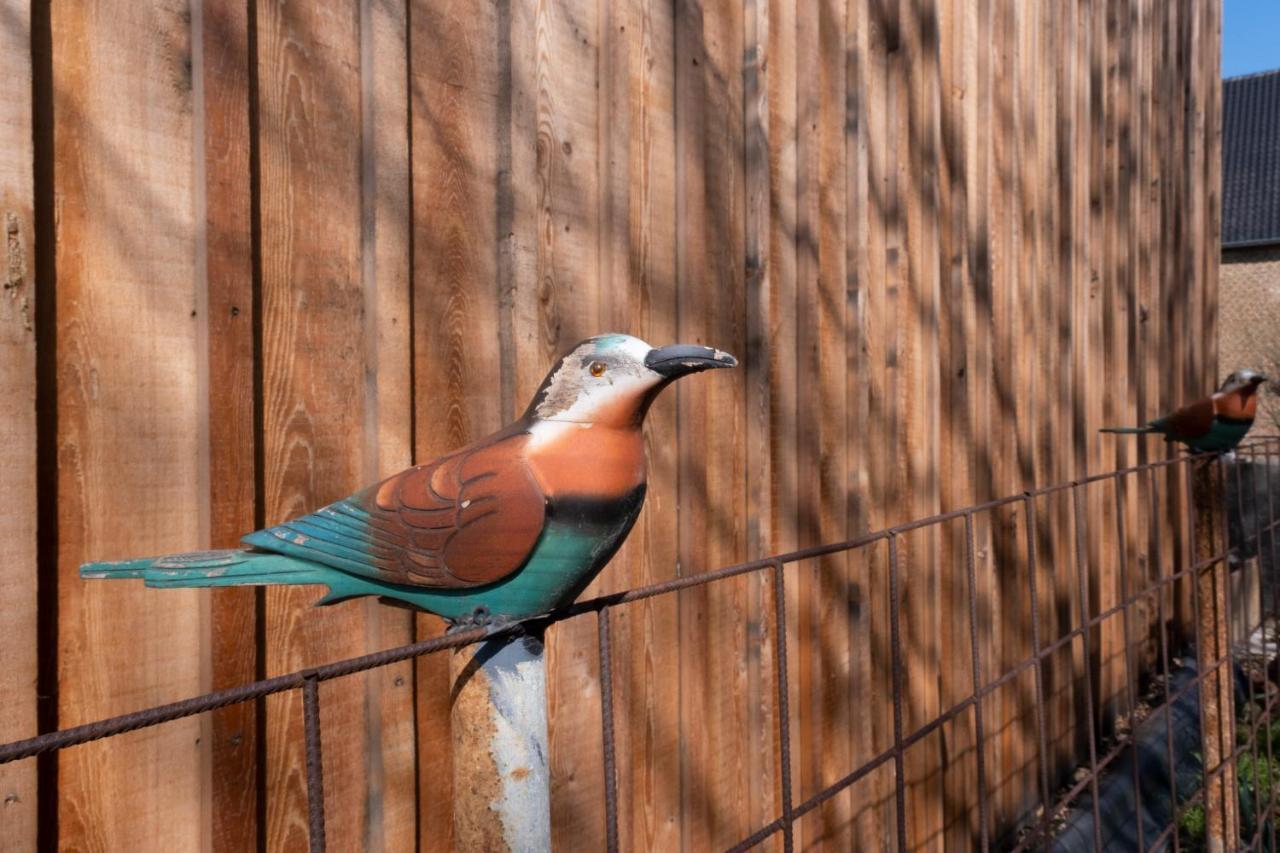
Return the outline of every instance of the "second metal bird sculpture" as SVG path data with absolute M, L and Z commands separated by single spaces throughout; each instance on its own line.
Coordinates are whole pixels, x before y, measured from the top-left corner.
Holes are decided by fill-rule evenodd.
M 699 371 L 737 365 L 733 355 L 704 346 L 676 345 L 656 348 L 628 335 L 606 334 L 581 342 L 551 369 L 522 417 L 507 427 L 464 448 L 406 471 L 310 514 L 244 536 L 244 548 L 83 565 L 84 578 L 142 578 L 151 587 L 201 587 L 274 584 L 318 584 L 330 587 L 321 604 L 371 594 L 434 613 L 456 622 L 502 621 L 542 614 L 575 598 L 617 550 L 635 522 L 645 496 L 646 470 L 642 425 L 652 400 L 673 380 Z
M 1240 370 L 1229 375 L 1218 391 L 1210 397 L 1192 403 L 1140 427 L 1108 427 L 1098 430 L 1105 433 L 1151 433 L 1163 435 L 1166 442 L 1178 441 L 1197 452 L 1230 452 L 1239 444 L 1252 426 L 1256 413 L 1258 387 L 1266 381 L 1266 377 L 1251 370 Z

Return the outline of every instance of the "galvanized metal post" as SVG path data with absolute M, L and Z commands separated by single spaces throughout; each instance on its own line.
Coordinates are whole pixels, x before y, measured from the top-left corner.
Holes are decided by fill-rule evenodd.
M 544 646 L 540 636 L 523 634 L 494 638 L 454 651 L 451 658 L 452 694 L 453 796 L 454 848 L 460 850 L 550 852 L 550 798 Z
M 1195 579 L 1198 609 L 1196 646 L 1201 673 L 1224 657 L 1229 657 L 1227 600 L 1228 568 L 1226 563 L 1224 496 L 1220 476 L 1221 464 L 1217 459 L 1192 462 L 1191 472 L 1194 519 L 1194 563 L 1199 564 L 1222 557 L 1200 571 Z M 1201 725 L 1207 843 L 1211 853 L 1237 849 L 1239 841 L 1238 806 L 1234 758 L 1235 732 L 1232 681 L 1232 664 L 1228 661 L 1205 678 L 1200 687 Z M 1229 763 L 1220 772 L 1215 774 L 1225 760 Z

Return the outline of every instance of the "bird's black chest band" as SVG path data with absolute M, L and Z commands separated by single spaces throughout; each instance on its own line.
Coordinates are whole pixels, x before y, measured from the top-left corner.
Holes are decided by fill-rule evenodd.
M 646 485 L 642 484 L 623 495 L 616 497 L 607 497 L 592 495 L 572 494 L 555 497 L 548 502 L 548 517 L 553 520 L 576 525 L 595 527 L 608 527 L 630 520 L 638 510 L 644 499 Z

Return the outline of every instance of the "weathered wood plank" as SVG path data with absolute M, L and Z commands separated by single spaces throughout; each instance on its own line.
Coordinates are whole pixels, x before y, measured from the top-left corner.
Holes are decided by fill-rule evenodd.
M 819 70 L 824 58 L 819 55 L 819 0 L 796 3 L 796 189 L 795 247 L 796 397 L 797 413 L 795 441 L 797 488 L 795 504 L 799 548 L 819 544 L 822 492 L 814 487 L 821 464 L 821 389 L 818 382 L 819 352 L 826 342 L 818 333 L 819 302 L 818 283 L 819 270 L 818 243 L 820 196 L 818 127 L 820 111 Z M 823 638 L 818 609 L 821 604 L 818 561 L 804 561 L 791 567 L 795 601 L 795 617 L 788 620 L 795 637 L 795 657 L 797 751 L 796 799 L 804 800 L 822 788 L 823 748 Z M 799 824 L 796 842 L 802 847 L 824 843 L 822 814 L 816 814 Z
M 360 117 L 359 9 L 265 5 L 257 7 L 258 104 L 261 160 L 260 177 L 264 521 L 274 524 L 345 496 L 366 484 L 362 456 L 366 386 L 362 363 L 365 299 L 361 277 L 361 135 L 349 131 Z M 367 766 L 374 674 L 326 684 L 321 688 L 327 839 L 336 849 L 364 846 L 371 816 L 367 793 L 378 781 Z M 269 587 L 266 592 L 265 669 L 270 675 L 366 652 L 377 620 L 363 601 L 314 610 L 315 589 Z M 284 848 L 305 844 L 307 802 L 303 771 L 301 696 L 294 692 L 268 699 L 266 727 L 267 847 Z
M 895 144 L 898 81 L 892 55 L 901 48 L 897 4 L 883 0 L 867 0 L 867 55 L 865 71 L 868 188 L 867 235 L 867 287 L 865 325 L 868 364 L 866 464 L 869 496 L 867 526 L 879 530 L 897 519 L 889 498 L 895 488 L 894 471 L 900 442 L 896 380 L 897 350 L 896 316 L 898 295 L 901 287 L 900 240 L 897 235 L 900 199 Z M 867 705 L 873 754 L 892 746 L 892 655 L 889 632 L 890 602 L 886 548 L 875 548 L 863 565 L 867 576 L 868 632 L 873 691 Z M 897 826 L 893 767 L 873 777 L 869 790 L 871 820 L 887 833 Z
M 415 459 L 426 461 L 500 427 L 501 358 L 491 343 L 499 330 L 498 234 L 499 139 L 507 133 L 498 98 L 504 85 L 500 61 L 506 40 L 494 7 L 460 3 L 414 3 L 409 9 L 410 40 L 413 231 L 413 317 L 415 423 Z M 452 783 L 449 664 L 446 656 L 430 656 L 418 660 L 419 845 L 422 850 L 452 850 Z M 419 638 L 443 634 L 444 623 L 436 617 L 418 617 Z M 530 182 L 518 174 L 513 185 L 527 192 Z
M 594 0 L 576 0 L 566 3 L 543 3 L 513 12 L 510 64 L 518 82 L 513 90 L 510 121 L 516 254 L 511 284 L 514 310 L 512 327 L 515 362 L 515 404 L 520 410 L 555 359 L 579 340 L 603 331 L 601 265 L 613 256 L 601 247 L 608 239 L 602 212 L 601 90 L 600 53 L 613 34 L 601 28 L 608 17 Z M 549 634 L 547 663 L 553 846 L 604 846 L 603 765 L 598 741 L 581 734 L 599 729 L 600 705 L 594 624 L 587 618 L 557 625 Z M 583 594 L 592 595 L 621 584 L 611 572 L 620 565 L 607 569 Z
M 847 116 L 845 122 L 845 196 L 846 332 L 844 341 L 847 448 L 844 483 L 849 495 L 846 510 L 847 535 L 856 536 L 873 528 L 875 511 L 870 478 L 874 457 L 871 441 L 871 378 L 873 373 L 870 320 L 873 288 L 870 234 L 875 205 L 870 169 L 871 53 L 869 5 L 865 0 L 852 0 L 846 4 L 844 35 Z M 849 676 L 857 696 L 878 695 L 875 645 L 883 634 L 874 617 L 884 610 L 874 598 L 875 579 L 871 575 L 873 560 L 860 552 L 849 557 L 849 576 L 842 617 L 849 619 Z M 882 794 L 887 773 L 881 770 L 851 793 L 853 820 L 851 847 L 868 850 L 884 841 Z M 856 766 L 878 754 L 873 716 L 860 701 L 850 716 L 848 767 Z
M 389 0 L 362 0 L 360 7 L 361 143 L 361 284 L 364 296 L 364 404 L 362 481 L 374 483 L 409 466 L 413 458 L 414 425 L 411 339 L 410 172 L 408 93 L 408 41 L 406 4 Z M 369 811 L 363 849 L 394 851 L 413 849 L 417 838 L 417 750 L 415 742 L 414 663 L 408 661 L 374 671 L 369 680 L 369 703 L 365 729 Z M 366 644 L 371 648 L 389 648 L 414 640 L 414 616 L 369 600 L 366 606 Z
M 939 430 L 941 509 L 948 510 L 968 505 L 974 494 L 975 466 L 968 452 L 974 443 L 971 403 L 975 379 L 968 356 L 967 340 L 972 331 L 972 263 L 966 243 L 967 207 L 971 174 L 968 153 L 968 104 L 973 102 L 976 85 L 970 66 L 971 19 L 961 3 L 939 3 L 939 60 L 941 100 L 939 202 L 941 270 L 939 328 L 940 419 Z M 978 835 L 978 805 L 966 792 L 977 790 L 976 741 L 973 716 L 967 713 L 943 731 L 956 756 L 944 779 L 944 846 L 962 848 Z M 966 607 L 953 605 L 940 610 L 943 657 L 942 704 L 949 707 L 970 693 L 973 687 L 969 638 L 970 618 Z M 964 525 L 951 524 L 944 526 L 942 555 L 952 569 L 941 574 L 940 601 L 967 602 L 970 593 L 965 573 L 959 570 L 967 558 Z
M 58 724 L 65 727 L 193 695 L 207 689 L 208 599 L 194 591 L 150 591 L 137 584 L 86 584 L 77 575 L 80 562 L 186 550 L 202 546 L 201 497 L 208 485 L 200 443 L 204 413 L 198 380 L 197 303 L 190 19 L 184 2 L 157 2 L 123 7 L 88 4 L 52 8 L 55 193 L 59 201 L 56 239 L 57 479 L 58 513 Z M 208 730 L 203 720 L 193 718 L 74 749 L 58 756 L 58 846 L 66 849 L 191 851 L 208 845 Z
M 940 508 L 939 457 L 939 297 L 940 279 L 938 188 L 938 162 L 941 154 L 939 113 L 940 85 L 937 9 L 935 2 L 904 5 L 902 23 L 905 101 L 903 132 L 911 143 L 902 153 L 907 275 L 903 316 L 903 383 L 899 390 L 905 442 L 904 519 L 934 515 Z M 946 664 L 939 642 L 940 529 L 929 528 L 903 539 L 904 571 L 901 579 L 905 676 L 908 686 L 904 731 L 909 734 L 942 711 L 939 679 L 929 676 Z M 937 845 L 943 828 L 943 739 L 940 731 L 915 746 L 907 755 L 909 840 L 922 847 Z
M 744 354 L 746 327 L 744 192 L 743 78 L 744 6 L 737 0 L 709 0 L 704 4 L 703 29 L 705 107 L 702 167 L 706 183 L 704 210 L 691 213 L 706 217 L 706 279 L 679 279 L 679 287 L 703 290 L 704 321 L 689 324 L 694 341 Z M 769 749 L 773 741 L 771 733 L 749 728 L 748 674 L 752 664 L 751 622 L 761 618 L 750 580 L 745 578 L 707 588 L 708 671 L 703 688 L 713 724 L 707 734 L 711 760 L 706 795 L 712 805 L 711 843 L 714 848 L 728 847 L 752 831 L 744 804 L 750 792 L 748 754 Z M 709 569 L 745 560 L 746 531 L 745 504 L 748 460 L 745 447 L 744 369 L 711 373 L 684 387 L 680 406 L 697 396 L 706 402 L 705 432 L 692 432 L 680 438 L 701 449 L 701 464 L 706 467 L 706 564 L 689 563 L 690 570 Z M 722 803 L 740 804 L 725 811 Z
M 771 479 L 770 498 L 770 536 L 775 553 L 797 548 L 798 500 L 799 482 L 797 444 L 798 416 L 797 394 L 798 376 L 797 273 L 798 112 L 797 93 L 798 56 L 796 4 L 782 0 L 769 0 L 767 11 L 767 110 L 769 182 L 769 220 L 767 234 L 770 284 L 769 327 L 770 428 L 769 433 Z M 799 681 L 793 676 L 788 683 L 789 741 L 794 803 L 799 754 Z M 784 605 L 788 630 L 785 638 L 788 661 L 798 661 L 797 617 L 799 600 L 795 572 L 790 570 Z M 779 784 L 777 810 L 781 808 L 782 791 Z
M 627 254 L 625 261 L 613 260 L 615 277 L 620 265 L 626 274 L 624 328 L 655 345 L 677 340 L 675 250 L 674 8 L 668 3 L 640 0 L 629 5 L 625 22 L 627 47 L 627 103 L 613 103 L 614 122 L 621 122 L 620 107 L 626 109 L 628 190 L 626 198 Z M 627 690 L 614 704 L 621 713 L 615 732 L 626 737 L 630 758 L 619 763 L 620 827 L 623 849 L 676 849 L 680 830 L 679 653 L 670 639 L 678 635 L 678 603 L 670 595 L 612 612 L 629 634 L 629 647 L 617 646 L 616 655 L 626 661 L 625 677 L 616 681 Z M 669 392 L 657 398 L 646 419 L 646 451 L 649 465 L 646 505 L 628 541 L 625 568 L 629 586 L 671 579 L 679 570 L 673 515 L 677 510 L 676 472 L 677 460 L 676 400 Z M 600 157 L 622 163 L 622 152 L 613 146 Z M 615 216 L 622 217 L 620 202 L 613 198 Z M 611 138 L 616 146 L 620 137 L 615 123 Z
M 256 499 L 254 293 L 251 169 L 249 19 L 244 3 L 206 2 L 197 8 L 201 52 L 195 70 L 201 104 L 196 107 L 204 135 L 198 141 L 204 178 L 203 233 L 205 292 L 204 311 L 207 326 L 208 436 L 209 502 L 210 547 L 235 547 L 243 534 L 259 526 Z M 242 703 L 211 713 L 211 837 L 218 850 L 255 850 L 258 842 L 259 798 L 257 765 L 260 740 L 257 703 Z M 256 679 L 261 661 L 256 610 L 264 592 L 253 588 L 224 588 L 211 591 L 211 631 L 209 651 L 213 689 L 229 688 Z
M 7 83 L 0 97 L 0 133 L 7 142 L 0 152 L 0 199 L 5 239 L 5 268 L 0 280 L 0 471 L 0 505 L 6 508 L 0 520 L 0 541 L 6 542 L 6 559 L 0 569 L 0 632 L 9 640 L 4 671 L 0 678 L 0 741 L 15 740 L 37 734 L 37 547 L 36 314 L 32 85 L 31 6 L 14 0 L 0 6 L 5 26 L 0 27 L 0 74 Z M 5 841 L 18 849 L 35 849 L 37 842 L 37 784 L 35 759 L 0 767 L 0 796 L 5 804 Z
M 677 339 L 691 342 L 704 339 L 708 312 L 707 283 L 710 279 L 708 244 L 711 237 L 707 206 L 708 176 L 705 155 L 708 103 L 706 66 L 708 62 L 702 0 L 679 0 L 675 7 L 675 175 Z M 712 772 L 714 757 L 704 726 L 716 724 L 707 690 L 712 675 L 708 659 L 709 592 L 705 587 L 695 587 L 678 593 L 680 698 L 680 843 L 681 849 L 711 849 L 717 831 Z M 680 575 L 694 573 L 709 568 L 707 527 L 712 508 L 707 500 L 707 467 L 702 461 L 702 441 L 708 432 L 708 410 L 706 394 L 691 393 L 688 386 L 677 387 L 677 427 L 680 438 L 677 453 L 677 556 Z
M 848 445 L 847 348 L 849 342 L 847 189 L 847 93 L 846 0 L 821 0 L 817 12 L 819 70 L 815 87 L 819 98 L 816 169 L 818 216 L 813 233 L 817 243 L 816 297 L 817 317 L 810 366 L 815 377 L 820 403 L 817 407 L 819 464 L 809 480 L 816 483 L 819 501 L 816 531 L 821 542 L 849 539 Z M 838 554 L 818 561 L 817 612 L 822 653 L 820 691 L 822 753 L 819 776 L 824 786 L 837 782 L 852 766 L 850 734 L 856 693 L 850 657 L 849 585 L 851 560 L 848 554 Z M 823 836 L 828 846 L 843 850 L 854 847 L 852 792 L 831 799 L 821 812 Z
M 744 5 L 744 182 L 745 343 L 743 348 L 745 437 L 747 459 L 745 517 L 747 558 L 755 558 L 773 553 L 773 460 L 770 451 L 773 391 L 771 368 L 777 343 L 770 334 L 774 316 L 772 306 L 775 279 L 771 241 L 774 207 L 771 192 L 771 137 L 770 98 L 777 81 L 772 69 L 771 13 L 767 0 L 749 0 Z M 749 607 L 759 614 L 748 626 L 750 647 L 755 651 L 748 656 L 748 737 L 766 747 L 748 751 L 748 789 L 746 809 L 748 826 L 766 825 L 779 810 L 781 799 L 777 730 L 775 628 L 770 628 L 775 599 L 771 578 L 761 573 L 747 579 Z

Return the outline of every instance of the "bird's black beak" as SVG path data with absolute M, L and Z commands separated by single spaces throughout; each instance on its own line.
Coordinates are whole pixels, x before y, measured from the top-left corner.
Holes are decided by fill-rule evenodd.
M 713 368 L 734 367 L 739 363 L 732 355 L 712 348 L 696 345 L 679 344 L 652 349 L 645 358 L 645 366 L 670 380 L 689 374 Z

